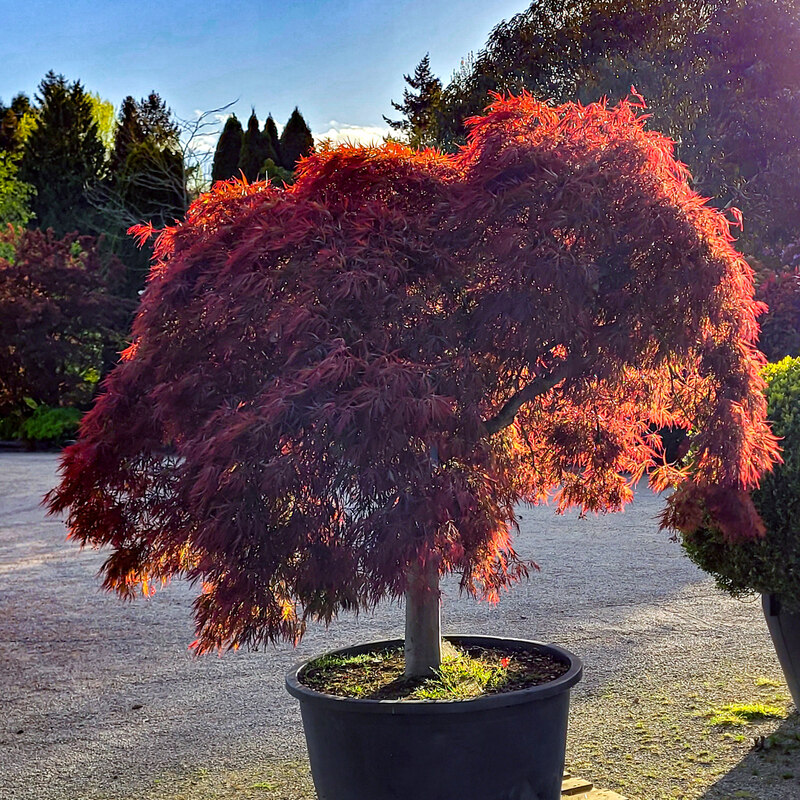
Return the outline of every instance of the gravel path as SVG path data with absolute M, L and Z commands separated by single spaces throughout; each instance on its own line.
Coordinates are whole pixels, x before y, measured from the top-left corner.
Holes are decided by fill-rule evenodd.
M 388 603 L 371 616 L 340 619 L 330 630 L 312 629 L 299 647 L 195 658 L 190 655 L 192 587 L 177 582 L 150 599 L 127 604 L 101 592 L 95 576 L 104 555 L 65 543 L 63 522 L 45 518 L 38 501 L 55 482 L 56 454 L 0 453 L 0 690 L 4 708 L 0 723 L 0 799 L 39 800 L 263 798 L 293 800 L 312 798 L 297 707 L 283 689 L 283 675 L 295 661 L 343 644 L 402 635 L 402 609 Z M 572 772 L 636 800 L 671 798 L 800 800 L 800 726 L 797 715 L 744 727 L 722 728 L 710 724 L 706 713 L 727 703 L 764 701 L 792 711 L 757 603 L 735 601 L 720 594 L 656 525 L 661 499 L 642 489 L 626 513 L 583 519 L 556 515 L 550 507 L 523 510 L 518 551 L 538 562 L 542 570 L 491 606 L 460 598 L 452 582 L 445 586 L 444 625 L 448 632 L 484 632 L 557 642 L 578 653 L 585 661 L 585 679 L 574 691 L 568 759 Z

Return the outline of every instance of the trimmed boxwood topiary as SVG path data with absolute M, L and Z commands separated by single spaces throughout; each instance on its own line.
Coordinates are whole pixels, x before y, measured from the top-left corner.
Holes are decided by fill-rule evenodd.
M 787 357 L 777 363 L 767 365 L 764 370 L 767 386 L 768 415 L 775 433 L 781 440 L 783 463 L 762 477 L 760 488 L 752 492 L 753 501 L 765 524 L 767 533 L 764 538 L 746 541 L 730 542 L 714 527 L 704 528 L 683 537 L 683 545 L 692 560 L 705 571 L 712 575 L 721 589 L 735 596 L 757 593 L 780 595 L 783 607 L 790 612 L 800 612 L 800 358 Z

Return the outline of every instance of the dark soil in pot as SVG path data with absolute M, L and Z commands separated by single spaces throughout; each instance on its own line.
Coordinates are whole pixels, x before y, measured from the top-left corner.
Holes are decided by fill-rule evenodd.
M 440 671 L 429 677 L 405 678 L 404 650 L 399 645 L 356 654 L 323 656 L 307 664 L 298 678 L 303 685 L 316 691 L 341 697 L 378 700 L 461 700 L 513 691 L 543 684 L 559 677 L 568 671 L 570 663 L 547 651 L 510 649 L 499 647 L 459 647 L 446 642 Z
M 481 649 L 509 654 L 498 658 L 542 658 L 562 674 L 538 685 L 461 700 L 435 701 L 422 699 L 390 700 L 341 697 L 322 693 L 303 685 L 299 679 L 308 665 L 301 665 L 287 675 L 287 689 L 300 700 L 313 777 L 320 800 L 559 800 L 564 760 L 570 689 L 582 677 L 581 660 L 564 649 L 540 643 L 490 637 L 449 636 L 451 643 L 468 651 Z M 363 656 L 403 646 L 397 639 L 341 650 L 327 656 Z

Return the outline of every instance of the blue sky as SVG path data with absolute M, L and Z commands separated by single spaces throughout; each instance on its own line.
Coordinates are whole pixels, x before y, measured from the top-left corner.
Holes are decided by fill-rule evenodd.
M 51 68 L 118 105 L 127 93 L 141 98 L 155 88 L 179 117 L 189 118 L 199 110 L 209 110 L 239 99 L 232 110 L 245 119 L 254 105 L 260 120 L 271 112 L 281 126 L 297 104 L 315 134 L 348 131 L 357 139 L 361 132 L 385 128 L 381 114 L 393 116 L 390 101 L 402 98 L 403 73 L 410 73 L 426 52 L 430 52 L 433 71 L 446 81 L 465 55 L 481 48 L 494 24 L 528 7 L 526 0 L 450 0 L 444 4 L 429 0 L 372 0 L 242 1 L 215 2 L 98 0 L 0 0 L 3 24 L 0 28 L 0 47 L 4 63 L 0 72 L 0 99 L 7 102 L 20 90 L 32 95 L 44 74 Z

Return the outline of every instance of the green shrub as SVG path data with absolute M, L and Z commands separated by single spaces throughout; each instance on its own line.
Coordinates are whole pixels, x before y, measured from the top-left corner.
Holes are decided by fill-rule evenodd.
M 22 424 L 20 429 L 21 437 L 31 441 L 52 442 L 60 442 L 76 433 L 82 415 L 81 411 L 73 407 L 50 407 L 40 404 Z
M 4 417 L 0 417 L 0 440 L 14 440 L 20 438 L 21 419 L 19 414 L 13 414 Z
M 768 532 L 763 539 L 733 544 L 726 541 L 718 530 L 709 527 L 683 539 L 683 545 L 692 560 L 699 566 L 714 577 L 719 587 L 735 596 L 757 592 L 779 594 L 787 610 L 800 611 L 800 358 L 787 358 L 766 367 L 768 414 L 775 434 L 780 437 L 784 462 L 762 478 L 761 487 L 751 494 Z

